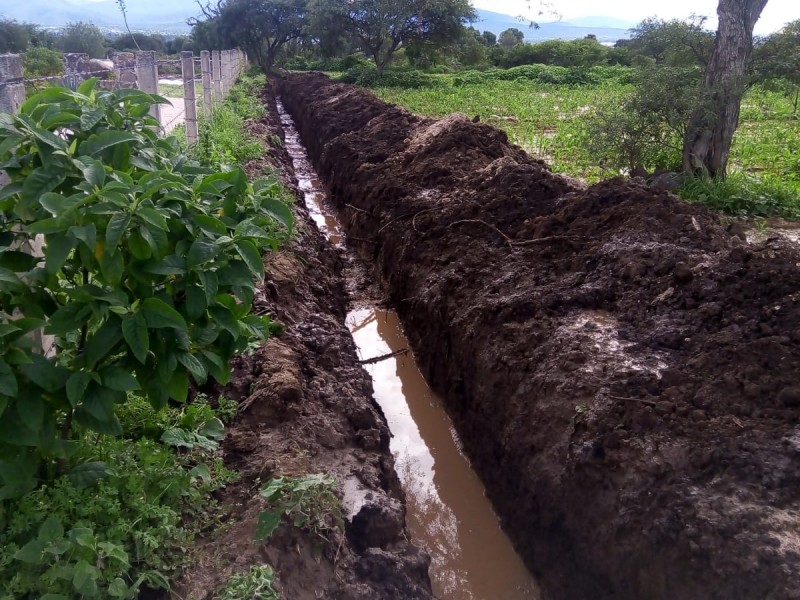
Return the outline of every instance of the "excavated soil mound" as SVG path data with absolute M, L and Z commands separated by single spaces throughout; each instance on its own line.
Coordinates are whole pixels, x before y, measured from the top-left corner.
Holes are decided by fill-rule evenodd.
M 385 104 L 367 92 L 314 75 L 290 76 L 280 90 L 360 252 L 372 260 L 402 318 L 429 382 L 445 398 L 469 454 L 516 545 L 552 599 L 798 599 L 800 593 L 800 250 L 777 238 L 750 245 L 723 225 L 716 214 L 668 194 L 617 179 L 586 189 L 553 173 L 509 143 L 504 132 L 457 114 L 435 122 Z

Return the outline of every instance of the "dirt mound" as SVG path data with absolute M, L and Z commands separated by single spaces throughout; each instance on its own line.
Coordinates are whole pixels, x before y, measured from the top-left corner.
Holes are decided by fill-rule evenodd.
M 295 203 L 297 237 L 289 248 L 265 254 L 266 280 L 255 301 L 255 310 L 268 313 L 286 329 L 250 356 L 234 360 L 232 382 L 223 392 L 240 401 L 239 414 L 223 445 L 225 464 L 238 470 L 242 478 L 222 492 L 220 502 L 230 508 L 230 527 L 199 543 L 194 560 L 174 593 L 175 598 L 211 599 L 232 573 L 248 572 L 249 566 L 266 563 L 274 566 L 282 598 L 294 600 L 404 600 L 408 598 L 432 600 L 428 573 L 429 557 L 409 542 L 405 526 L 405 502 L 389 448 L 389 432 L 379 407 L 373 402 L 371 378 L 359 364 L 355 344 L 344 323 L 347 308 L 342 276 L 342 259 L 315 227 L 302 202 Z M 253 539 L 260 512 L 266 507 L 258 492 L 271 477 L 305 475 L 313 472 L 334 475 L 343 503 L 346 531 L 307 531 L 283 523 L 266 543 L 254 544 Z M 289 189 L 298 189 L 286 149 L 267 141 L 271 154 L 248 166 L 256 174 L 271 166 L 279 166 Z M 266 137 L 283 134 L 272 94 L 263 97 L 272 112 L 259 122 L 251 124 L 251 130 Z
M 614 180 L 586 189 L 553 173 L 510 143 L 502 132 L 458 115 L 436 122 L 384 104 L 367 92 L 313 75 L 289 77 L 280 87 L 284 102 L 294 117 L 361 253 L 373 260 L 388 289 L 431 385 L 446 399 L 467 451 L 517 546 L 551 598 L 754 599 L 800 599 L 800 251 L 780 240 L 748 245 L 707 209 L 640 185 Z

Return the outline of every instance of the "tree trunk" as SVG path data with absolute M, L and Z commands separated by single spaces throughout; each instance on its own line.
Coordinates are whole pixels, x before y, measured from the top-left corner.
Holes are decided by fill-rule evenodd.
M 747 85 L 747 71 L 753 47 L 753 29 L 768 0 L 719 0 L 717 11 L 719 23 L 712 56 L 705 73 L 703 90 L 704 94 L 688 125 L 684 139 L 683 166 L 686 173 L 724 178 L 734 133 L 738 125 L 741 100 Z

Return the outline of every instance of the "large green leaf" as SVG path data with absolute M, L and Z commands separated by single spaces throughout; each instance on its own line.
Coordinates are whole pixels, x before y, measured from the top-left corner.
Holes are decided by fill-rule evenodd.
M 211 260 L 217 256 L 219 249 L 216 245 L 207 242 L 195 241 L 188 250 L 186 257 L 186 263 L 189 268 L 194 267 Z
M 149 336 L 147 322 L 141 313 L 136 313 L 125 318 L 122 322 L 122 329 L 125 340 L 136 358 L 143 364 L 146 362 L 147 356 L 149 349 Z
M 75 245 L 75 241 L 72 237 L 61 234 L 47 236 L 45 252 L 45 265 L 48 272 L 54 274 L 64 265 Z
M 118 212 L 111 217 L 106 229 L 105 239 L 106 251 L 112 254 L 116 252 L 118 244 L 131 222 L 131 215 L 125 212 Z
M 123 331 L 121 328 L 121 322 L 119 317 L 113 314 L 88 338 L 85 348 L 85 357 L 87 366 L 92 367 L 108 355 L 117 351 L 116 347 L 123 338 Z
M 185 331 L 188 329 L 184 318 L 173 308 L 161 300 L 156 298 L 148 298 L 142 303 L 141 312 L 144 316 L 148 327 L 153 329 L 164 328 L 177 328 Z
M 47 192 L 51 192 L 66 180 L 66 175 L 62 170 L 56 169 L 47 169 L 43 167 L 37 167 L 25 178 L 20 195 L 20 203 L 18 206 L 18 211 L 23 219 L 31 219 L 35 218 L 34 207 L 38 205 L 40 197 Z
M 0 357 L 0 394 L 11 397 L 16 397 L 18 388 L 16 377 L 8 364 Z
M 119 144 L 125 144 L 139 140 L 139 136 L 128 132 L 113 130 L 109 130 L 90 137 L 78 146 L 80 155 L 94 155 L 99 153 L 106 149 Z
M 236 242 L 236 247 L 239 254 L 250 269 L 259 279 L 263 278 L 264 272 L 264 267 L 263 258 L 260 252 L 254 243 L 248 240 L 245 240 Z

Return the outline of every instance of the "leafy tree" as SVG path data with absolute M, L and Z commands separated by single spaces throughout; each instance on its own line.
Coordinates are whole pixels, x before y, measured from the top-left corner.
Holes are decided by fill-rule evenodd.
M 497 42 L 497 36 L 493 32 L 489 31 L 484 31 L 481 35 L 484 41 L 487 46 L 494 46 Z
M 443 45 L 458 39 L 463 31 L 463 23 L 475 20 L 475 12 L 467 0 L 309 0 L 309 10 L 312 15 L 312 31 L 323 35 L 332 30 L 346 31 L 359 40 L 364 52 L 373 58 L 380 76 L 400 48 L 415 43 L 429 43 Z
M 631 38 L 624 46 L 631 53 L 652 63 L 669 65 L 675 67 L 684 67 L 692 65 L 704 66 L 708 63 L 714 42 L 714 33 L 704 28 L 705 17 L 693 16 L 686 20 L 673 19 L 668 21 L 654 18 L 646 19 L 630 30 Z
M 196 44 L 196 46 L 205 50 L 214 49 L 223 49 L 214 43 L 202 44 L 198 44 L 194 43 L 192 38 L 183 36 L 176 36 L 176 37 L 165 42 L 164 47 L 164 51 L 168 54 L 177 54 L 185 50 L 193 50 Z
M 798 113 L 798 104 L 800 100 L 800 19 L 788 24 L 781 30 L 760 41 L 754 51 L 754 78 L 769 88 L 785 92 L 793 102 L 794 113 Z
M 163 52 L 165 49 L 165 43 L 162 35 L 150 35 L 138 33 L 136 34 L 125 34 L 118 37 L 112 41 L 109 45 L 117 50 L 137 50 Z
M 0 53 L 23 53 L 30 43 L 30 31 L 31 27 L 27 24 L 8 19 L 2 19 L 0 22 Z
M 516 28 L 510 28 L 500 33 L 498 40 L 499 45 L 507 49 L 513 48 L 515 46 L 524 42 L 524 33 L 520 30 Z
M 304 35 L 307 23 L 306 16 L 306 0 L 220 0 L 214 8 L 207 4 L 203 9 L 205 20 L 192 19 L 194 40 L 212 40 L 219 44 L 242 47 L 251 60 L 266 70 L 271 70 L 280 51 L 288 42 Z
M 91 23 L 81 22 L 68 23 L 61 38 L 60 45 L 63 52 L 70 53 L 85 53 L 94 58 L 105 58 L 105 39 L 100 29 Z

